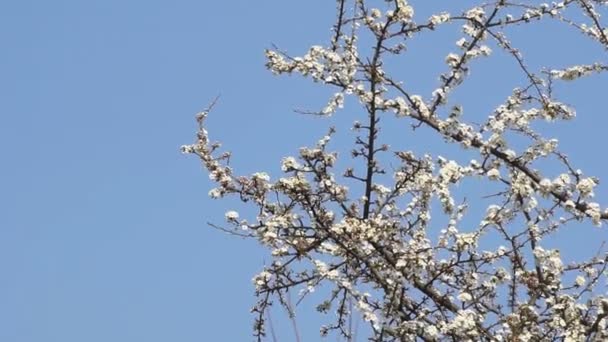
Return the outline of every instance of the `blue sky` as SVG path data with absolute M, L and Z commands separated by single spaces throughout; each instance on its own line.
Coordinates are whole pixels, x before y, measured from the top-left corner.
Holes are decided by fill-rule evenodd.
M 0 77 L 0 152 L 2 156 L 0 192 L 0 341 L 22 342 L 139 341 L 250 341 L 251 321 L 249 310 L 254 301 L 251 279 L 268 259 L 254 243 L 221 234 L 207 227 L 206 222 L 222 222 L 224 212 L 236 205 L 235 201 L 215 202 L 206 197 L 211 185 L 196 159 L 179 154 L 179 146 L 193 141 L 195 127 L 194 114 L 221 92 L 221 101 L 209 121 L 211 135 L 234 153 L 234 167 L 242 174 L 265 169 L 276 175 L 281 157 L 295 153 L 300 146 L 314 143 L 325 131 L 329 122 L 345 125 L 357 119 L 355 111 L 336 114 L 330 121 L 294 114 L 293 108 L 319 109 L 329 91 L 294 77 L 275 77 L 265 70 L 263 50 L 273 43 L 294 54 L 303 53 L 311 44 L 327 44 L 334 13 L 334 1 L 213 1 L 23 0 L 3 3 L 0 13 Z M 608 121 L 600 95 L 605 74 L 582 80 L 566 99 L 578 108 L 579 117 L 574 122 L 553 127 L 549 133 L 559 137 L 564 149 L 587 174 L 607 178 L 608 172 L 600 157 Z M 530 65 L 546 65 L 543 54 L 551 57 L 551 67 L 561 67 L 572 61 L 592 62 L 605 60 L 606 53 L 587 44 L 581 35 L 564 33 L 560 41 L 577 41 L 574 49 L 556 44 L 548 32 L 562 32 L 539 25 L 532 35 L 515 32 L 513 41 L 534 50 Z M 412 57 L 402 71 L 426 95 L 436 83 L 436 71 L 442 71 L 444 54 L 453 50 L 451 35 L 438 32 L 438 38 L 411 43 Z M 471 103 L 469 108 L 487 111 L 499 104 L 513 86 L 508 69 L 498 71 L 480 61 L 478 75 L 459 96 Z M 317 329 L 312 326 L 303 334 L 314 341 Z M 497 92 L 485 92 L 488 83 L 497 86 Z M 424 147 L 441 149 L 441 141 Z M 601 199 L 606 187 L 602 184 L 597 192 Z M 386 130 L 399 137 L 398 127 Z M 430 5 L 419 10 L 430 14 Z

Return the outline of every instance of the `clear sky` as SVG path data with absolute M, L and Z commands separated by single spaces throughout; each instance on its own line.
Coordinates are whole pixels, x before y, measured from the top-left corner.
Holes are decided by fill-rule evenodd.
M 0 341 L 15 342 L 249 341 L 253 317 L 248 313 L 254 301 L 251 279 L 268 259 L 254 243 L 227 236 L 209 228 L 207 222 L 222 222 L 224 212 L 237 202 L 215 202 L 206 197 L 211 185 L 195 157 L 180 155 L 179 146 L 193 141 L 195 130 L 194 114 L 220 92 L 223 98 L 209 121 L 212 138 L 220 139 L 235 156 L 233 164 L 240 174 L 266 169 L 276 176 L 281 157 L 295 153 L 300 145 L 313 144 L 326 130 L 328 121 L 292 113 L 293 108 L 320 109 L 328 91 L 297 78 L 275 77 L 265 70 L 263 50 L 274 44 L 297 55 L 313 44 L 327 44 L 334 13 L 334 1 L 236 0 L 230 1 L 142 0 L 21 0 L 3 2 L 0 11 L 0 168 Z M 582 80 L 567 100 L 579 109 L 576 121 L 558 125 L 548 133 L 556 135 L 578 168 L 608 181 L 603 150 L 606 144 L 605 74 Z M 572 61 L 606 61 L 606 52 L 591 46 L 581 35 L 564 33 L 555 40 L 558 28 L 539 25 L 533 35 L 516 32 L 512 42 L 533 49 L 530 65 L 560 67 Z M 438 39 L 411 43 L 412 58 L 403 67 L 405 78 L 427 96 L 437 83 L 435 70 L 442 72 L 444 55 L 454 49 L 452 36 L 438 32 Z M 459 97 L 470 102 L 469 108 L 490 110 L 499 104 L 514 86 L 509 69 L 496 70 L 480 61 L 478 75 Z M 359 112 L 338 112 L 332 122 L 344 124 L 363 117 Z M 412 1 L 423 12 L 429 14 L 440 2 Z M 309 340 L 316 340 L 317 329 L 302 332 Z M 602 205 L 606 193 L 604 184 L 596 191 Z M 583 248 L 584 243 L 576 239 L 566 241 L 574 248 Z M 500 89 L 488 93 L 488 84 Z M 397 136 L 399 127 L 388 130 Z M 402 131 L 411 132 L 405 122 Z M 586 225 L 577 229 L 596 229 Z

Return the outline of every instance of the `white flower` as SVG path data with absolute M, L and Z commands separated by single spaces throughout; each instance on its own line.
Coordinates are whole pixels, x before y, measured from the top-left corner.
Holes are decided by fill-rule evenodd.
M 381 15 L 381 11 L 379 9 L 375 8 L 373 8 L 370 12 L 370 16 L 375 19 L 380 17 Z
M 446 89 L 448 88 L 437 88 L 432 92 L 433 98 L 439 100 L 441 104 L 446 103 Z
M 540 190 L 541 193 L 546 194 L 550 193 L 553 187 L 553 185 L 552 181 L 546 178 L 544 178 L 539 182 Z
M 482 55 L 487 56 L 491 55 L 492 49 L 485 45 L 482 45 L 479 49 L 479 51 Z
M 460 38 L 462 39 L 459 39 L 456 43 L 457 46 L 464 49 L 465 48 L 466 48 L 468 43 L 466 39 L 464 38 Z
M 283 172 L 291 171 L 300 167 L 300 166 L 294 157 L 287 157 L 283 159 L 282 162 L 281 168 Z
M 183 154 L 187 154 L 194 153 L 195 151 L 195 146 L 193 145 L 182 145 L 180 149 Z
M 222 194 L 220 190 L 221 189 L 215 188 L 211 190 L 210 190 L 208 194 L 211 198 L 216 199 L 221 197 L 222 195 Z
M 340 92 L 338 92 L 333 95 L 328 102 L 328 103 L 325 108 L 321 111 L 321 113 L 328 116 L 336 112 L 337 109 L 342 108 L 343 108 L 344 104 L 344 94 Z M 331 79 L 326 79 L 326 82 L 330 82 L 333 80 Z
M 458 181 L 462 176 L 461 170 L 459 165 L 455 162 L 451 160 L 448 162 L 444 164 L 440 170 L 440 174 L 441 176 L 445 181 L 454 182 Z
M 479 22 L 482 22 L 485 15 L 485 12 L 483 8 L 479 7 L 474 7 L 466 12 L 465 15 L 469 18 L 475 20 Z
M 576 204 L 571 200 L 567 200 L 564 204 L 566 209 L 569 210 L 573 210 L 576 206 Z
M 253 278 L 252 280 L 255 285 L 257 289 L 259 289 L 263 288 L 273 275 L 270 272 L 266 271 L 262 271 Z
M 429 109 L 423 100 L 421 96 L 417 95 L 413 95 L 410 97 L 415 107 L 418 111 L 421 116 L 424 117 L 429 117 L 430 113 Z
M 578 287 L 582 286 L 586 283 L 586 279 L 582 276 L 578 275 L 580 276 L 577 276 L 575 282 Z
M 262 236 L 262 242 L 269 244 L 273 244 L 276 240 L 278 237 L 277 233 L 274 231 L 268 230 L 264 232 Z
M 225 217 L 227 221 L 232 222 L 234 222 L 238 220 L 239 216 L 238 212 L 234 211 L 229 211 L 225 213 Z
M 450 14 L 445 12 L 439 14 L 433 15 L 429 18 L 429 20 L 433 25 L 437 25 L 443 23 L 444 23 L 450 20 Z
M 531 210 L 537 207 L 538 206 L 538 202 L 535 197 L 529 197 L 524 208 L 524 210 L 529 212 Z
M 463 302 L 467 302 L 472 300 L 472 298 L 473 298 L 471 294 L 466 292 L 463 292 L 458 295 L 458 299 Z
M 394 14 L 396 17 L 398 19 L 405 22 L 409 22 L 413 18 L 414 12 L 414 10 L 412 6 L 410 6 L 406 0 L 397 0 L 397 3 L 398 9 Z
M 598 226 L 598 227 L 602 225 L 600 207 L 598 203 L 593 202 L 589 203 L 588 203 L 586 212 L 584 213 L 590 216 L 594 225 Z
M 368 322 L 376 323 L 378 320 L 377 316 L 373 311 L 372 307 L 362 300 L 356 301 L 356 305 L 364 320 Z
M 395 97 L 396 115 L 398 117 L 409 116 L 410 114 L 410 110 L 404 98 L 402 97 L 397 97 L 396 99 Z
M 269 175 L 265 172 L 258 172 L 253 174 L 252 179 L 261 181 L 266 182 L 268 182 L 270 179 Z
M 491 168 L 487 173 L 488 178 L 492 180 L 498 180 L 500 177 L 500 172 L 498 169 L 494 168 Z
M 454 53 L 451 53 L 446 56 L 445 61 L 450 67 L 455 68 L 458 64 L 460 61 L 460 56 Z
M 379 195 L 379 196 L 383 197 L 391 193 L 391 189 L 381 184 L 375 184 L 374 183 L 373 188 Z
M 456 242 L 454 247 L 459 251 L 464 251 L 466 247 L 467 248 L 473 248 L 477 246 L 477 240 L 478 238 L 475 233 L 462 233 L 460 234 L 456 234 L 455 238 Z
M 429 337 L 427 338 L 435 339 L 437 338 L 439 334 L 439 330 L 434 326 L 432 325 L 430 325 L 425 328 L 425 335 Z
M 586 178 L 581 180 L 580 180 L 576 187 L 583 197 L 593 197 L 593 188 L 597 185 L 595 181 L 591 178 Z

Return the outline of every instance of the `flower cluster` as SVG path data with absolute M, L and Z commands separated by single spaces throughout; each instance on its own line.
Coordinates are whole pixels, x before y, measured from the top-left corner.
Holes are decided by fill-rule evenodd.
M 599 179 L 574 168 L 547 125 L 576 118 L 574 108 L 556 96 L 553 86 L 558 80 L 570 81 L 608 70 L 604 64 L 574 65 L 566 68 L 534 70 L 526 65 L 523 54 L 507 38 L 511 27 L 550 19 L 581 31 L 605 48 L 608 44 L 601 14 L 607 2 L 582 0 L 523 5 L 499 1 L 469 8 L 459 15 L 440 11 L 421 23 L 416 23 L 414 6 L 404 0 L 386 1 L 384 7 L 367 0 L 341 0 L 330 46 L 313 45 L 302 57 L 293 57 L 279 50 L 266 50 L 267 67 L 274 75 L 296 73 L 332 88 L 332 96 L 319 114 L 327 116 L 343 108 L 348 96 L 361 103 L 361 109 L 347 114 L 357 116 L 352 131 L 354 143 L 345 153 L 329 150 L 336 130 L 332 128 L 313 145 L 303 147 L 294 155 L 282 159 L 278 178 L 263 172 L 238 177 L 228 165 L 231 154 L 219 152 L 220 144 L 210 141 L 204 122 L 213 105 L 196 116 L 200 127 L 194 144 L 181 147 L 183 152 L 198 155 L 215 186 L 208 195 L 216 200 L 232 194 L 256 208 L 250 219 L 244 210 L 225 212 L 225 227 L 214 227 L 256 240 L 270 251 L 272 260 L 253 280 L 259 300 L 253 309 L 256 335 L 262 341 L 267 310 L 274 302 L 284 306 L 293 318 L 295 309 L 288 297 L 297 292 L 302 300 L 318 288 L 327 289 L 314 294 L 326 297 L 317 305 L 318 312 L 330 316 L 331 323 L 321 326 L 322 336 L 334 332 L 348 339 L 354 336 L 349 320 L 358 317 L 369 326 L 370 341 L 608 341 L 608 298 L 598 285 L 607 282 L 608 255 L 601 245 L 595 255 L 582 260 L 570 260 L 553 244 L 564 227 L 580 221 L 582 230 L 590 223 L 600 227 L 608 218 L 608 211 L 600 205 Z M 521 72 L 521 80 L 490 113 L 465 113 L 454 92 L 474 70 L 479 56 L 490 62 L 497 58 L 492 49 L 502 52 Z M 430 94 L 412 91 L 414 79 L 399 80 L 399 63 L 406 61 L 405 41 L 457 24 L 457 49 L 444 58 L 447 68 Z M 429 155 L 422 137 L 428 133 L 449 145 L 461 146 L 475 158 L 463 163 L 460 155 L 446 157 Z M 394 137 L 398 143 L 411 143 L 411 150 L 391 148 L 380 126 L 386 123 L 404 126 L 403 135 Z M 565 16 L 577 9 L 588 22 L 576 23 Z M 495 91 L 492 83 L 483 92 Z

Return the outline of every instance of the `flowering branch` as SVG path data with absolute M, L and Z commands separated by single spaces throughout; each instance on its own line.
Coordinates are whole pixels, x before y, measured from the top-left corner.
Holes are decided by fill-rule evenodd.
M 554 138 L 546 138 L 536 123 L 574 120 L 576 111 L 555 97 L 553 85 L 608 71 L 608 65 L 601 62 L 535 71 L 526 65 L 524 55 L 509 39 L 509 28 L 550 19 L 581 31 L 602 47 L 608 47 L 607 31 L 600 19 L 608 4 L 604 1 L 564 1 L 550 4 L 495 2 L 469 8 L 456 16 L 443 11 L 417 24 L 414 7 L 406 1 L 338 0 L 335 28 L 328 48 L 315 44 L 302 57 L 292 57 L 278 49 L 266 50 L 267 68 L 275 74 L 298 74 L 337 90 L 317 116 L 334 115 L 350 97 L 359 101 L 366 118 L 353 121 L 354 147 L 343 171 L 337 168 L 338 153 L 328 148 L 337 130 L 332 127 L 314 146 L 301 148 L 298 155 L 282 159 L 283 176 L 273 180 L 265 171 L 237 177 L 229 165 L 230 153 L 219 153 L 220 144 L 211 141 L 204 123 L 216 101 L 196 116 L 199 126 L 196 143 L 182 147 L 183 152 L 197 155 L 217 186 L 208 193 L 213 199 L 233 195 L 257 208 L 255 218 L 243 219 L 236 210 L 225 214 L 229 228 L 214 227 L 254 239 L 271 251 L 273 262 L 253 278 L 258 298 L 254 330 L 259 342 L 265 337 L 265 316 L 271 304 L 278 301 L 293 319 L 295 309 L 289 298 L 291 293 L 300 293 L 296 306 L 317 288 L 329 289 L 329 295 L 316 308 L 321 314 L 335 313 L 330 323 L 321 327 L 321 335 L 335 333 L 353 341 L 353 310 L 367 323 L 371 341 L 598 341 L 608 339 L 608 299 L 597 286 L 606 282 L 607 255 L 602 245 L 591 259 L 564 261 L 558 248 L 552 248 L 549 237 L 558 235 L 566 225 L 590 222 L 599 227 L 608 219 L 608 211 L 593 201 L 598 180 L 573 167 Z M 470 117 L 449 95 L 464 83 L 479 58 L 491 58 L 494 48 L 510 57 L 524 79 L 480 125 L 465 121 Z M 459 52 L 446 55 L 447 71 L 439 76 L 439 86 L 428 96 L 413 93 L 389 59 L 405 55 L 411 37 L 431 34 L 438 26 L 460 25 L 461 36 L 456 42 Z M 393 149 L 380 141 L 380 122 L 401 125 L 404 121 L 416 127 L 429 127 L 437 138 L 459 146 L 478 157 L 465 164 L 444 157 Z M 477 224 L 466 200 L 456 202 L 454 188 L 473 179 L 495 190 L 490 197 L 472 190 L 475 204 L 489 202 Z M 548 175 L 556 171 L 543 168 L 547 160 L 560 165 L 553 180 Z M 574 11 L 582 11 L 578 20 L 569 19 Z

